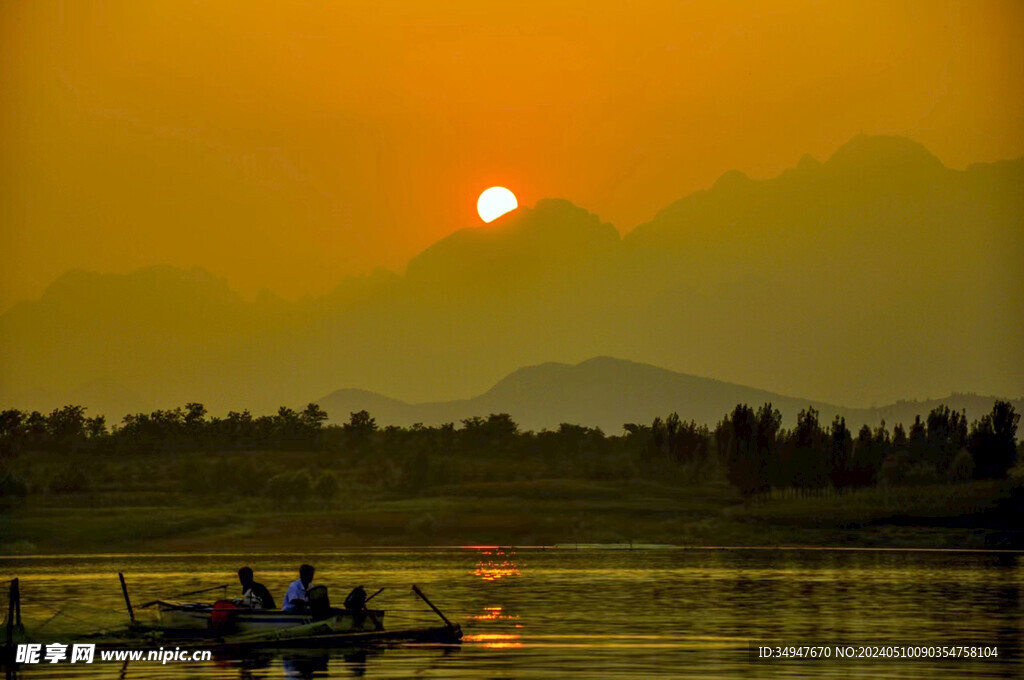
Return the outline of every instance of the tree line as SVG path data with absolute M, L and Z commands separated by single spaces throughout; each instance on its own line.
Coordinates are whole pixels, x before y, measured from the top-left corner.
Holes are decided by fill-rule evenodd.
M 87 417 L 85 408 L 78 405 L 63 406 L 45 415 L 37 411 L 26 413 L 13 409 L 0 412 L 0 456 L 24 450 L 62 451 L 88 449 L 122 452 L 205 450 L 252 450 L 256 449 L 307 450 L 319 448 L 323 425 L 329 416 L 319 405 L 311 403 L 300 412 L 283 406 L 274 414 L 255 417 L 247 410 L 240 412 L 230 411 L 225 418 L 211 417 L 203 404 L 191 402 L 179 408 L 126 415 L 119 424 L 109 429 L 103 416 Z
M 721 474 L 746 497 L 766 495 L 776 488 L 802 494 L 836 492 L 883 483 L 893 485 L 1003 478 L 1018 459 L 1016 434 L 1019 416 L 1008 401 L 996 401 L 991 412 L 969 425 L 965 415 L 941 405 L 910 425 L 863 427 L 854 435 L 840 416 L 825 426 L 813 407 L 800 412 L 795 428 L 783 429 L 781 413 L 768 402 L 757 409 L 740 403 L 712 429 L 672 414 L 648 424 L 625 423 L 622 436 L 608 436 L 599 429 L 563 423 L 556 431 L 523 431 L 508 414 L 493 414 L 438 426 L 380 427 L 367 411 L 353 412 L 343 425 L 327 425 L 328 414 L 315 403 L 297 411 L 283 406 L 276 413 L 254 417 L 247 411 L 228 413 L 226 417 L 210 417 L 204 405 L 191 402 L 180 408 L 127 415 L 111 428 L 102 416 L 88 417 L 84 407 L 68 405 L 46 414 L 11 409 L 0 412 L 0 490 L 9 495 L 18 488 L 7 463 L 21 452 L 94 453 L 102 460 L 131 460 L 142 454 L 188 452 L 306 451 L 321 454 L 325 469 L 274 469 L 249 477 L 260 484 L 249 491 L 282 498 L 313 493 L 329 499 L 338 487 L 335 471 L 347 474 L 358 468 L 384 486 L 408 491 L 446 484 L 514 478 L 571 477 L 610 479 L 634 476 L 690 482 Z M 184 489 L 223 488 L 239 475 L 231 462 L 217 467 L 211 458 L 209 469 L 190 467 L 175 473 Z M 85 475 L 79 466 L 71 466 L 52 481 L 50 489 L 68 493 L 83 490 Z
M 1018 458 L 1016 434 L 1020 416 L 1009 401 L 996 401 L 991 412 L 968 426 L 965 414 L 941 405 L 932 410 L 924 421 L 918 415 L 907 431 L 902 424 L 896 424 L 890 433 L 884 421 L 874 429 L 864 424 L 855 437 L 839 415 L 827 426 L 822 426 L 815 408 L 802 409 L 793 430 L 783 430 L 781 413 L 768 402 L 756 410 L 741 403 L 719 423 L 714 434 L 720 452 L 724 452 L 728 480 L 746 496 L 763 495 L 774 489 L 792 489 L 804 494 L 830 489 L 836 492 L 883 483 L 898 484 L 1004 478 Z

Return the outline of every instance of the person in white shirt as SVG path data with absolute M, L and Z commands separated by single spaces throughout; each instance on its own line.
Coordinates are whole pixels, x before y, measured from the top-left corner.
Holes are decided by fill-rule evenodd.
M 308 564 L 304 564 L 300 567 L 299 574 L 299 578 L 291 583 L 288 588 L 285 595 L 282 610 L 286 612 L 302 612 L 307 611 L 309 607 L 307 591 L 313 579 L 315 570 L 314 567 Z

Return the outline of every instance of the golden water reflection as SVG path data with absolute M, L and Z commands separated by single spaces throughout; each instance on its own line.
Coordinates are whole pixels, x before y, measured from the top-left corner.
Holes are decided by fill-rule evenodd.
M 298 555 L 122 556 L 110 558 L 48 558 L 0 557 L 0 576 L 21 578 L 25 622 L 41 642 L 59 642 L 63 636 L 123 628 L 127 617 L 116 573 L 125 570 L 132 598 L 141 601 L 224 582 L 244 560 L 258 563 L 273 590 L 286 587 L 296 564 L 313 558 L 318 565 L 318 580 L 347 588 L 359 581 L 390 586 L 380 598 L 394 630 L 435 621 L 425 604 L 404 590 L 417 581 L 441 609 L 464 629 L 464 645 L 409 644 L 366 654 L 338 649 L 325 650 L 226 650 L 218 662 L 174 665 L 131 664 L 121 671 L 123 680 L 178 680 L 195 677 L 217 680 L 276 680 L 287 676 L 326 678 L 443 678 L 478 680 L 492 677 L 639 680 L 744 676 L 788 680 L 799 676 L 935 678 L 1023 678 L 1024 574 L 1022 555 L 875 551 L 542 550 L 491 545 L 445 549 L 365 550 L 319 556 Z M 750 665 L 750 641 L 846 640 L 874 644 L 912 641 L 916 644 L 956 644 L 961 636 L 999 647 L 999 658 L 972 661 L 908 660 L 894 664 L 873 659 L 807 665 L 803 662 Z M 14 677 L 35 680 L 118 677 L 119 666 L 97 663 L 85 669 L 41 665 L 20 669 Z
M 468 618 L 475 621 L 485 621 L 489 622 L 502 621 L 517 621 L 520 617 L 516 614 L 510 614 L 506 612 L 502 606 L 487 606 L 483 608 L 483 613 L 469 615 Z M 514 628 L 522 628 L 522 623 L 514 623 Z
M 468 643 L 476 643 L 487 649 L 515 649 L 524 647 L 519 634 L 502 634 L 494 633 L 492 634 L 468 634 L 463 636 L 463 642 Z
M 520 575 L 520 570 L 515 561 L 515 551 L 497 548 L 479 551 L 482 559 L 477 563 L 473 574 L 485 581 L 497 581 L 501 579 Z

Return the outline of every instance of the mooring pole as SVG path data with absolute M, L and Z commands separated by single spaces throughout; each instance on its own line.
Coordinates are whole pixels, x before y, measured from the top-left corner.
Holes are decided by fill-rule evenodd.
M 445 616 L 426 596 L 414 583 L 412 589 L 445 623 L 449 628 L 453 628 L 453 625 Z
M 20 629 L 22 625 L 20 595 L 20 581 L 16 578 L 14 581 L 15 598 L 14 596 L 15 606 L 15 623 Z
M 6 645 L 5 650 L 9 652 L 13 651 L 13 639 L 15 620 L 15 616 L 16 608 L 20 607 L 16 603 L 19 596 L 19 588 L 18 579 L 16 578 L 10 582 L 9 595 L 9 609 L 6 624 Z
M 133 610 L 128 593 L 124 576 L 122 572 L 118 572 L 123 595 L 129 615 L 131 623 L 135 625 L 135 619 Z

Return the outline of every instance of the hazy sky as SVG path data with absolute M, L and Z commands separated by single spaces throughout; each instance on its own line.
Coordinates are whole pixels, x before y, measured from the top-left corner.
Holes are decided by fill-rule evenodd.
M 728 168 L 765 178 L 795 164 L 804 152 L 822 159 L 859 132 L 905 134 L 924 144 L 951 168 L 1024 155 L 1024 2 L 960 2 L 593 2 L 295 2 L 75 1 L 8 0 L 0 5 L 0 305 L 36 295 L 69 267 L 116 272 L 156 263 L 205 266 L 248 294 L 264 287 L 288 297 L 327 290 L 343 276 L 383 265 L 399 271 L 410 257 L 456 228 L 479 223 L 474 206 L 479 191 L 494 183 L 510 187 L 527 206 L 544 197 L 566 197 L 627 232 L 676 198 L 708 186 Z

